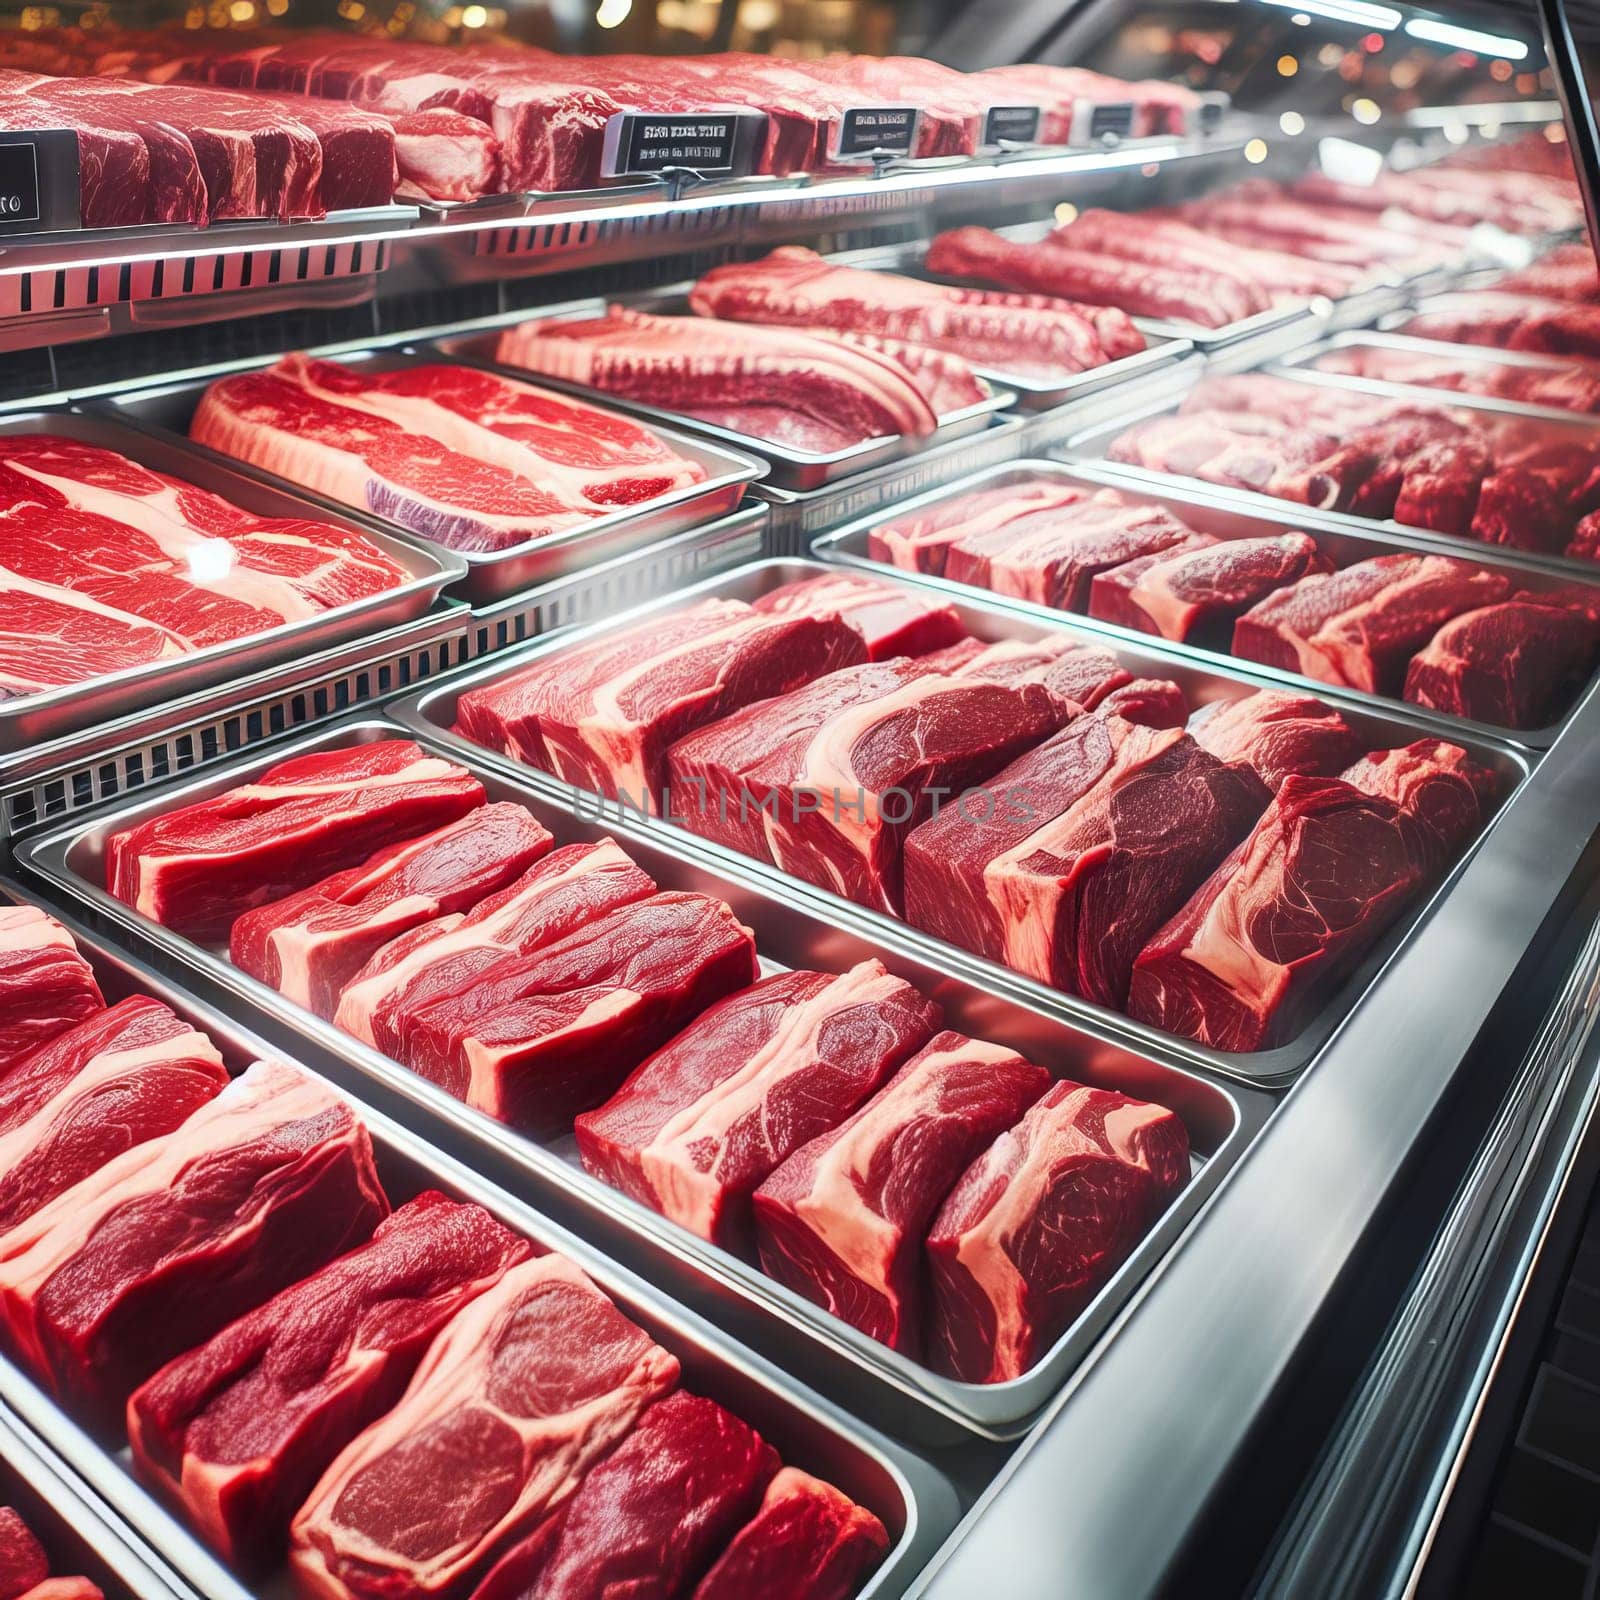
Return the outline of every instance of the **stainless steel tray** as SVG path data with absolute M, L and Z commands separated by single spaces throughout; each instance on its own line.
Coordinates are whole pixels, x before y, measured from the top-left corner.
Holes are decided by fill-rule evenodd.
M 1174 1059 L 1247 1083 L 1276 1085 L 1288 1082 L 1306 1067 L 1395 950 L 1407 940 L 1445 889 L 1417 903 L 1295 1039 L 1269 1051 L 1224 1053 L 1155 1029 L 1111 1010 L 1059 991 L 761 863 L 750 861 L 662 819 L 638 818 L 637 827 L 720 870 L 754 873 L 786 897 L 816 903 L 827 920 L 924 955 L 928 963 L 1052 1016 L 1113 1035 L 1138 1051 Z M 782 559 L 746 566 L 602 625 L 566 632 L 486 665 L 454 675 L 387 708 L 397 722 L 447 743 L 453 756 L 486 760 L 569 805 L 597 804 L 569 785 L 451 733 L 459 695 L 551 653 L 706 597 L 753 600 L 772 588 L 829 570 L 821 563 Z M 1120 634 L 1045 621 L 999 604 L 964 596 L 953 604 L 970 635 L 990 640 L 1063 633 L 1109 647 L 1136 677 L 1170 678 L 1195 706 L 1245 693 L 1276 681 L 1235 661 L 1214 667 L 1144 635 Z M 1501 775 L 1502 805 L 1531 769 L 1527 756 L 1508 743 L 1464 736 L 1461 724 L 1383 702 L 1369 703 L 1318 687 L 1373 748 L 1399 746 L 1423 735 L 1453 739 Z
M 495 600 L 728 513 L 737 506 L 746 486 L 762 473 L 761 461 L 673 429 L 657 429 L 673 450 L 701 464 L 708 476 L 701 482 L 594 519 L 583 525 L 495 552 L 449 552 L 461 568 L 449 591 L 475 603 Z M 191 442 L 186 434 L 201 397 L 214 379 L 198 379 L 127 392 L 89 403 L 88 411 L 113 416 L 158 438 L 182 437 L 183 448 L 194 456 L 293 492 L 312 505 L 349 516 L 351 508 L 272 473 Z M 381 370 L 421 363 L 423 356 L 390 348 L 341 353 L 335 359 L 342 365 Z M 421 536 L 365 512 L 362 525 L 397 529 L 409 540 L 420 541 Z
M 599 818 L 545 793 L 523 768 L 507 774 L 481 751 L 428 739 L 481 777 L 492 799 L 524 803 L 562 844 L 615 837 L 663 888 L 705 892 L 725 900 L 755 932 L 765 971 L 808 965 L 836 971 L 873 956 L 941 1002 L 949 1025 L 1011 1046 L 1055 1072 L 1161 1102 L 1184 1116 L 1196 1153 L 1195 1179 L 1142 1244 L 1030 1373 L 1006 1383 L 982 1386 L 945 1379 L 855 1330 L 735 1256 L 697 1237 L 583 1171 L 572 1137 L 536 1141 L 478 1112 L 235 968 L 224 947 L 202 948 L 112 898 L 104 889 L 104 840 L 122 826 L 233 787 L 289 754 L 397 737 L 393 724 L 369 718 L 341 725 L 22 845 L 18 859 L 67 897 L 131 931 L 182 970 L 195 971 L 252 1011 L 256 1024 L 316 1064 L 326 1060 L 370 1102 L 372 1085 L 402 1102 L 404 1115 L 521 1193 L 533 1186 L 576 1214 L 586 1234 L 620 1234 L 628 1251 L 645 1250 L 651 1280 L 721 1306 L 731 1298 L 759 1348 L 780 1350 L 787 1365 L 883 1427 L 930 1444 L 1017 1437 L 1065 1382 L 1143 1279 L 1153 1271 L 1259 1127 L 1267 1108 L 1265 1098 L 1210 1082 L 1157 1051 L 1135 1051 L 1095 1028 L 1056 1018 L 968 977 L 952 976 L 898 923 L 885 930 L 846 924 L 799 902 L 740 856 L 709 862 L 678 848 L 678 841 L 609 813 Z
M 1311 535 L 1321 551 L 1339 566 L 1410 548 L 1405 536 L 1376 531 L 1357 533 L 1340 526 L 1324 527 L 1322 514 L 1258 516 L 1187 480 L 1158 488 L 1114 464 L 1070 466 L 1046 460 L 1021 460 L 986 470 L 893 507 L 892 516 L 901 517 L 967 493 L 1030 479 L 1053 478 L 1094 489 L 1113 488 L 1134 504 L 1165 506 L 1192 528 L 1222 539 L 1274 536 L 1291 528 Z M 1068 613 L 927 573 L 913 572 L 873 558 L 869 552 L 870 533 L 892 514 L 879 511 L 815 540 L 811 551 L 815 558 L 922 585 L 956 600 L 974 599 L 1017 611 L 1049 626 L 1070 618 L 1071 626 L 1106 634 L 1109 641 L 1155 642 L 1213 670 L 1228 672 L 1241 668 L 1320 695 L 1335 693 L 1350 702 L 1449 724 L 1445 730 L 1478 739 L 1511 741 L 1537 750 L 1549 747 L 1566 721 L 1566 714 L 1544 729 L 1515 730 L 1414 706 L 1395 698 L 1327 685 L 1301 674 L 1234 657 L 1229 651 L 1173 641 L 1079 613 Z M 1542 570 L 1524 571 L 1498 559 L 1499 547 L 1484 546 L 1485 555 L 1471 557 L 1475 565 L 1502 571 L 1516 584 L 1537 591 L 1571 584 Z M 1590 578 L 1600 601 L 1600 566 L 1596 566 Z M 1581 688 L 1572 697 L 1574 707 L 1581 697 Z
M 287 488 L 269 485 L 220 458 L 122 426 L 107 418 L 54 410 L 33 410 L 0 416 L 0 436 L 46 432 L 115 450 L 147 467 L 189 481 L 263 517 L 303 518 L 333 523 L 367 537 L 402 567 L 407 577 L 395 588 L 240 639 L 209 646 L 178 658 L 128 668 L 41 693 L 0 700 L 0 752 L 28 751 L 34 746 L 263 668 L 416 618 L 426 612 L 446 586 L 460 579 L 466 567 L 458 557 Z
M 902 1594 L 954 1523 L 959 1503 L 950 1482 L 930 1465 L 870 1430 L 668 1298 L 660 1290 L 436 1147 L 360 1098 L 351 1074 L 326 1074 L 353 1099 L 370 1132 L 384 1189 L 397 1203 L 429 1187 L 481 1205 L 522 1235 L 573 1260 L 633 1319 L 681 1359 L 685 1386 L 722 1402 L 761 1431 L 787 1461 L 829 1479 L 881 1518 L 893 1541 L 890 1554 L 863 1594 L 883 1600 Z M 83 1430 L 11 1361 L 0 1358 L 0 1402 L 15 1411 L 103 1500 L 208 1600 L 247 1600 L 250 1591 L 134 1477 L 126 1448 L 114 1453 Z M 234 1073 L 263 1056 L 293 1059 L 141 960 L 121 952 L 70 916 L 62 919 L 93 966 L 109 1002 L 134 993 L 153 995 L 213 1039 Z M 0 897 L 26 900 L 29 896 L 0 880 Z M 272 1580 L 267 1592 L 277 1593 L 282 1580 Z M 378 1086 L 363 1078 L 359 1089 Z
M 1450 350 L 1462 348 L 1481 354 L 1486 353 L 1504 355 L 1524 353 L 1503 351 L 1493 344 L 1479 345 L 1432 339 L 1426 335 L 1407 333 L 1407 325 L 1420 316 L 1460 309 L 1464 300 L 1498 292 L 1490 283 L 1475 283 L 1469 277 L 1457 280 L 1447 291 L 1417 297 L 1405 306 L 1387 312 L 1376 321 L 1377 330 L 1384 333 L 1397 333 L 1435 348 Z M 1593 363 L 1594 357 L 1577 354 L 1567 356 L 1538 352 L 1543 359 L 1560 364 L 1575 362 Z
M 567 382 L 496 360 L 498 331 L 481 331 L 440 338 L 430 347 L 448 358 L 478 364 L 505 375 L 532 382 L 621 410 L 664 429 L 681 429 L 764 460 L 768 467 L 763 481 L 783 488 L 812 489 L 986 429 L 994 417 L 1015 403 L 1012 393 L 980 379 L 987 392 L 983 401 L 942 416 L 935 433 L 921 440 L 904 435 L 884 436 L 831 452 L 807 451 L 738 432 L 685 414 L 621 398 L 600 389 Z M 592 298 L 542 309 L 509 322 L 501 321 L 501 327 L 532 321 L 576 320 L 602 313 L 612 298 Z M 626 303 L 664 315 L 687 314 L 687 301 L 681 294 L 630 298 Z

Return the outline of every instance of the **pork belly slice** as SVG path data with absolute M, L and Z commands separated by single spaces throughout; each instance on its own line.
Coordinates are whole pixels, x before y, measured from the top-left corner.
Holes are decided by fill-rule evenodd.
M 769 591 L 753 603 L 756 610 L 772 615 L 826 618 L 836 614 L 864 638 L 868 659 L 875 662 L 898 656 L 920 656 L 963 639 L 967 633 L 953 605 L 898 585 L 847 572 L 799 580 Z
M 1122 626 L 1179 641 L 1208 637 L 1276 590 L 1311 573 L 1332 570 L 1309 534 L 1288 532 L 1278 536 L 1219 541 L 1142 556 L 1092 576 L 1087 614 Z
M 428 754 L 412 741 L 398 739 L 310 753 L 279 763 L 253 781 L 114 833 L 106 843 L 107 887 L 113 895 L 176 932 L 202 942 L 225 938 L 234 920 L 245 911 L 311 885 L 346 861 L 455 820 L 485 803 L 483 785 L 455 763 Z
M 577 1113 L 607 1100 L 630 1071 L 713 1002 L 756 979 L 759 971 L 753 937 L 726 904 L 705 895 L 671 892 L 617 908 L 556 943 L 525 955 L 503 957 L 471 986 L 442 995 L 411 1013 L 401 1028 L 400 1060 L 476 1108 L 519 1126 L 562 1132 Z
M 377 851 L 363 866 L 337 873 L 310 888 L 244 914 L 234 922 L 229 938 L 232 963 L 321 1016 L 332 1018 L 342 990 L 380 947 L 407 930 L 441 916 L 466 911 L 520 875 L 551 848 L 553 836 L 521 805 L 505 802 L 482 806 L 437 831 Z
M 434 1342 L 397 1405 L 348 1444 L 331 1464 L 291 1525 L 291 1568 L 303 1594 L 323 1600 L 370 1600 L 403 1593 L 412 1600 L 461 1596 L 508 1537 L 556 1511 L 576 1493 L 586 1474 L 632 1430 L 644 1410 L 676 1385 L 679 1361 L 626 1318 L 571 1261 L 553 1254 L 522 1262 L 463 1308 Z M 419 1484 L 436 1486 L 419 1500 Z
M 1336 710 L 1312 696 L 1277 690 L 1260 690 L 1236 700 L 1217 701 L 1199 711 L 1189 723 L 1189 732 L 1199 745 L 1225 763 L 1250 769 L 1270 793 L 1276 792 L 1283 778 L 1293 773 L 1310 776 L 1337 776 L 1362 750 L 1360 738 Z
M 955 675 L 1016 686 L 1031 682 L 1040 683 L 1066 704 L 1088 710 L 1098 709 L 1108 696 L 1132 685 L 1136 681 L 1107 648 L 1079 642 L 1064 634 L 1048 634 L 1032 640 L 1011 639 L 995 642 L 955 667 Z
M 1183 1122 L 1170 1110 L 1111 1091 L 1064 1081 L 1056 1083 L 1020 1120 L 969 1167 L 946 1200 L 928 1234 L 927 1251 L 935 1304 L 928 1351 L 936 1369 L 968 1383 L 998 1383 L 1020 1377 L 1037 1363 L 1129 1255 L 1190 1177 L 1189 1142 Z
M 290 1520 L 336 1455 L 361 1431 L 395 1405 L 435 1337 L 467 1302 L 490 1288 L 531 1252 L 528 1243 L 480 1208 L 428 1190 L 390 1214 L 367 1242 L 295 1284 L 163 1368 L 131 1395 L 126 1416 L 137 1469 L 181 1506 L 193 1526 L 225 1560 L 259 1572 L 283 1557 Z
M 506 1552 L 473 1594 L 473 1600 L 526 1600 L 533 1596 L 638 1596 L 640 1600 L 682 1596 L 758 1510 L 764 1492 L 781 1466 L 777 1454 L 753 1429 L 712 1400 L 678 1391 L 648 1408 L 633 1431 L 585 1477 L 575 1496 Z
M 117 1425 L 130 1392 L 166 1362 L 369 1235 L 387 1211 L 366 1130 L 347 1104 L 297 1068 L 260 1061 L 192 1114 L 173 1135 L 129 1148 L 0 1236 L 0 1310 L 13 1348 L 79 1420 L 109 1431 Z
M 229 1078 L 214 1044 L 155 1000 L 138 995 L 94 1014 L 17 1061 L 0 1082 L 0 1230 L 10 1229 L 131 1146 L 172 1133 L 187 1117 L 224 1088 Z
M 1232 648 L 1235 655 L 1331 684 L 1391 695 L 1398 690 L 1406 662 L 1452 616 L 1506 599 L 1512 586 L 1504 576 L 1452 558 L 1395 553 L 1360 562 L 1336 572 L 1309 576 L 1258 603 L 1236 621 Z
M 464 737 L 584 788 L 656 811 L 666 784 L 665 753 L 675 740 L 752 702 L 782 694 L 828 672 L 866 659 L 862 637 L 836 615 L 823 618 L 767 616 L 738 601 L 711 599 L 568 650 L 560 650 L 505 678 L 463 694 L 458 700 L 456 730 Z
M 1344 780 L 1364 792 L 1385 797 L 1398 807 L 1407 831 L 1412 860 L 1422 881 L 1431 881 L 1447 869 L 1481 830 L 1491 811 L 1498 786 L 1497 774 L 1471 759 L 1463 749 L 1446 741 L 1422 739 L 1402 748 L 1371 752 L 1340 774 Z
M 1339 779 L 1289 776 L 1254 830 L 1143 949 L 1135 966 L 1126 1010 L 1135 1019 L 1221 1050 L 1256 1052 L 1291 1040 L 1337 983 L 1393 923 L 1420 885 L 1409 828 L 1394 802 Z
M 906 843 L 906 919 L 923 930 L 1057 988 L 1112 1007 L 1122 1005 L 1134 960 L 1148 938 L 1246 833 L 1267 803 L 1267 792 L 1253 774 L 1224 765 L 1179 729 L 1158 730 L 1097 713 L 1076 722 L 993 777 L 982 795 L 954 805 L 913 832 Z
M 8 1071 L 25 1055 L 104 1007 L 104 1001 L 92 970 L 77 949 L 70 933 L 46 912 L 29 905 L 0 906 L 0 1073 Z
M 1042 512 L 1077 504 L 1097 491 L 1051 477 L 1038 477 L 969 492 L 937 502 L 921 512 L 882 523 L 869 532 L 869 554 L 874 559 L 911 571 L 944 576 L 949 549 L 966 538 L 979 536 Z
M 0 1600 L 18 1600 L 49 1577 L 49 1562 L 47 1554 L 20 1514 L 13 1507 L 3 1506 L 0 1510 Z
M 1600 629 L 1580 612 L 1523 601 L 1508 601 L 1465 613 L 1446 623 L 1411 661 L 1404 683 L 1404 698 L 1411 703 L 1512 729 L 1531 729 L 1545 726 L 1559 718 L 1588 677 L 1594 662 Z
M 466 915 L 447 915 L 402 935 L 380 948 L 344 989 L 334 1018 L 339 1027 L 392 1056 L 399 1054 L 406 1019 L 432 1000 L 469 990 L 482 974 L 506 956 L 524 954 L 551 945 L 609 912 L 655 894 L 657 885 L 613 840 L 565 846 L 544 857 L 510 885 L 483 900 Z
M 879 1519 L 833 1486 L 788 1466 L 774 1477 L 755 1516 L 743 1528 L 693 1592 L 693 1600 L 745 1600 L 758 1595 L 764 1600 L 851 1600 L 890 1549 L 890 1539 Z
M 795 1151 L 755 1190 L 753 1205 L 760 1262 L 766 1273 L 892 1349 L 918 1355 L 923 1336 L 922 1241 L 942 1201 L 969 1164 L 1051 1086 L 1050 1073 L 1005 1048 L 946 1031 L 938 1034 L 845 1122 Z
M 753 1254 L 750 1196 L 768 1175 L 802 1145 L 840 1123 L 936 1032 L 938 1007 L 873 959 L 838 975 L 796 970 L 772 976 L 722 1001 L 635 1071 L 606 1105 L 577 1119 L 575 1131 L 585 1169 L 702 1237 L 746 1255 Z

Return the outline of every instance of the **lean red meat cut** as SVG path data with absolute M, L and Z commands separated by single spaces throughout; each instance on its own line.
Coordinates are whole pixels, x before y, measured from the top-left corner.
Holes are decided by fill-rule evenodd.
M 32 905 L 0 906 L 0 1072 L 8 1072 L 21 1058 L 104 1007 L 104 1001 L 91 968 L 77 950 L 71 935 L 53 918 Z
M 235 918 L 247 910 L 311 885 L 338 863 L 459 818 L 484 803 L 483 786 L 459 766 L 428 754 L 410 740 L 391 740 L 299 756 L 273 766 L 255 780 L 193 805 L 168 811 L 112 835 L 106 844 L 107 886 L 116 897 L 163 925 L 201 941 L 225 937 Z
M 1087 498 L 1094 491 L 1053 477 L 1027 477 L 942 500 L 924 511 L 878 525 L 869 534 L 870 557 L 908 570 L 943 576 L 950 547 L 969 537 L 976 537 L 1037 512 L 1045 512 L 1071 506 Z
M 1102 707 L 1109 697 L 1133 688 L 1135 680 L 1108 649 L 1079 642 L 1064 634 L 1051 634 L 1032 640 L 1009 639 L 994 643 L 955 667 L 955 675 L 1016 686 L 1033 681 L 1042 684 L 1065 705 L 1091 710 Z
M 878 1519 L 832 1486 L 787 1466 L 771 1481 L 760 1508 L 693 1592 L 693 1600 L 746 1600 L 759 1594 L 765 1600 L 850 1600 L 888 1551 L 891 1541 Z
M 410 929 L 444 915 L 466 911 L 516 878 L 552 847 L 552 835 L 520 804 L 498 803 L 477 808 L 440 830 L 383 849 L 361 866 L 338 873 L 309 888 L 246 913 L 234 922 L 230 935 L 230 956 L 234 964 L 321 1016 L 332 1018 L 343 989 L 382 945 Z
M 905 843 L 906 917 L 914 926 L 1048 984 L 1105 1005 L 1122 1006 L 1134 960 L 1148 938 L 1248 830 L 1267 802 L 1267 792 L 1252 774 L 1225 766 L 1178 729 L 1155 730 L 1102 711 L 1078 720 L 992 778 L 984 806 L 952 807 L 914 831 Z
M 929 1224 L 956 1180 L 992 1141 L 1013 1126 L 1050 1085 L 1050 1073 L 1002 1047 L 948 1031 L 937 1034 L 849 1119 L 795 1151 L 754 1191 L 753 1204 L 760 1262 L 767 1273 L 892 1349 L 918 1354 L 924 1326 L 922 1244 Z
M 586 1169 L 698 1235 L 747 1255 L 753 1251 L 750 1197 L 767 1176 L 797 1149 L 844 1119 L 935 1033 L 939 1009 L 876 961 L 867 961 L 838 976 L 798 970 L 778 974 L 724 1000 L 634 1072 L 606 1105 L 576 1120 L 578 1148 Z
M 668 892 L 616 909 L 558 942 L 524 955 L 504 957 L 468 988 L 442 995 L 413 1011 L 401 1024 L 399 1056 L 407 1065 L 478 1109 L 509 1123 L 546 1132 L 564 1131 L 576 1114 L 607 1099 L 631 1070 L 717 999 L 755 980 L 759 971 L 753 937 L 725 903 L 696 893 Z
M 327 1600 L 376 1600 L 376 1596 L 404 1593 L 413 1600 L 459 1595 L 507 1536 L 553 1512 L 574 1495 L 585 1475 L 633 1428 L 643 1410 L 676 1385 L 679 1362 L 619 1312 L 577 1267 L 559 1255 L 547 1255 L 518 1265 L 462 1309 L 430 1347 L 400 1403 L 342 1450 L 293 1521 L 291 1565 L 304 1593 Z M 417 1504 L 417 1485 L 432 1482 L 452 1490 L 428 1507 Z
M 92 106 L 62 108 L 49 117 L 50 124 L 71 130 L 76 136 L 79 171 L 79 215 L 84 227 L 123 227 L 164 218 L 162 212 L 174 209 L 173 201 L 157 198 L 152 189 L 151 156 L 142 137 L 128 125 L 105 121 Z M 27 133 L 41 126 L 40 107 L 21 94 L 0 95 L 0 130 Z
M 666 789 L 666 750 L 677 739 L 756 700 L 782 694 L 821 675 L 865 659 L 863 638 L 836 615 L 823 618 L 768 616 L 739 601 L 708 600 L 573 648 L 559 651 L 510 676 L 459 697 L 455 730 L 478 744 L 501 751 L 575 785 L 655 811 Z
M 1109 1090 L 1059 1081 L 970 1167 L 946 1200 L 928 1235 L 927 1251 L 935 1304 L 928 1353 L 937 1370 L 967 1382 L 998 1384 L 1030 1370 L 1123 1262 L 1191 1175 L 1186 1127 L 1172 1111 Z
M 1547 366 L 1502 365 L 1488 360 L 1468 365 L 1455 355 L 1431 356 L 1423 350 L 1354 345 L 1327 353 L 1314 363 L 1318 370 L 1422 387 L 1475 394 L 1589 414 L 1600 413 L 1600 369 L 1576 362 L 1551 363 Z
M 0 1507 L 0 1600 L 18 1600 L 46 1580 L 49 1574 L 49 1561 L 44 1549 L 18 1512 L 9 1506 Z
M 1330 989 L 1390 926 L 1420 885 L 1407 827 L 1396 804 L 1339 778 L 1287 777 L 1253 833 L 1222 863 L 1179 912 L 1151 938 L 1136 963 L 1126 1009 L 1135 1019 L 1224 1051 L 1253 1051 L 1271 1048 L 1292 1038 Z
M 469 993 L 479 977 L 508 955 L 523 955 L 554 944 L 619 907 L 649 898 L 658 886 L 610 839 L 590 844 L 573 844 L 554 851 L 504 889 L 481 902 L 467 916 L 448 915 L 401 936 L 379 950 L 344 990 L 335 1017 L 337 1025 L 394 1058 L 400 1055 L 408 1020 L 432 1000 Z
M 98 1427 L 115 1428 L 130 1392 L 167 1361 L 213 1335 L 230 1321 L 367 1237 L 387 1211 L 366 1130 L 345 1103 L 296 1068 L 259 1062 L 193 1113 L 171 1137 L 133 1146 L 0 1236 L 0 1309 L 13 1347 L 75 1413 Z
M 965 638 L 965 629 L 953 605 L 904 587 L 853 574 L 841 573 L 794 581 L 770 591 L 753 602 L 756 610 L 772 615 L 807 616 L 822 619 L 837 615 L 864 638 L 869 659 L 874 662 L 897 656 L 920 656 Z
M 1475 762 L 1459 746 L 1425 738 L 1403 748 L 1369 753 L 1342 773 L 1343 780 L 1366 793 L 1380 795 L 1397 805 L 1407 830 L 1412 859 L 1421 881 L 1429 882 L 1441 874 L 1479 832 L 1493 805 L 1497 784 L 1495 773 Z
M 1268 793 L 1275 793 L 1284 778 L 1295 773 L 1308 776 L 1335 776 L 1354 761 L 1362 748 L 1358 737 L 1338 712 L 1313 696 L 1274 690 L 1261 690 L 1237 700 L 1215 702 L 1193 717 L 1188 728 L 1196 743 L 1226 764 L 1247 768 L 1260 779 Z
M 166 1366 L 133 1394 L 128 1407 L 130 1441 L 139 1471 L 178 1501 L 215 1551 L 249 1570 L 261 1570 L 282 1556 L 291 1517 L 337 1454 L 359 1433 L 395 1404 L 432 1342 L 464 1305 L 493 1286 L 530 1253 L 528 1244 L 480 1208 L 428 1191 L 400 1207 L 379 1225 L 371 1240 L 313 1273 Z
M 195 1110 L 218 1093 L 229 1079 L 211 1040 L 182 1023 L 164 1004 L 144 997 L 134 997 L 92 1015 L 12 1064 L 0 1082 L 0 1230 L 9 1230 L 126 1149 L 172 1133 Z
M 758 1509 L 764 1491 L 780 1467 L 779 1457 L 754 1430 L 711 1400 L 679 1391 L 649 1407 L 632 1433 L 587 1475 L 573 1497 L 511 1549 L 473 1592 L 473 1600 L 534 1600 L 540 1596 L 628 1596 L 643 1600 L 667 1600 L 683 1594 Z

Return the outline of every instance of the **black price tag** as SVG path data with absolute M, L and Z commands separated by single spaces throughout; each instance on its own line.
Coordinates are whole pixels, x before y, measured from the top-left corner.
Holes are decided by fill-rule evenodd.
M 646 175 L 676 169 L 707 173 L 733 173 L 739 165 L 741 127 L 748 115 L 736 112 L 664 113 L 624 112 L 607 127 L 607 176 Z
M 80 225 L 79 168 L 77 136 L 72 130 L 41 129 L 0 132 L 0 234 L 77 229 Z
M 37 223 L 42 219 L 41 190 L 37 146 L 31 139 L 19 142 L 0 144 L 0 223 Z
M 1089 125 L 1089 138 L 1093 143 L 1108 137 L 1125 138 L 1131 136 L 1135 114 L 1135 108 L 1132 103 L 1118 102 L 1095 104 L 1091 110 Z
M 993 106 L 986 112 L 982 144 L 989 147 L 1005 144 L 1030 144 L 1037 141 L 1043 112 L 1039 106 Z
M 846 109 L 842 114 L 834 156 L 840 159 L 864 159 L 875 155 L 908 156 L 912 153 L 919 112 L 913 107 L 870 107 Z

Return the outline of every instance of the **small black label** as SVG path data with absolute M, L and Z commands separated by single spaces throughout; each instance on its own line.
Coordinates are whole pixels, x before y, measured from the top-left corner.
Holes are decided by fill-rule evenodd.
M 77 137 L 73 130 L 44 128 L 0 132 L 0 235 L 76 229 L 80 226 L 79 162 Z
M 1040 106 L 993 106 L 987 111 L 984 124 L 983 143 L 987 146 L 995 146 L 1003 143 L 1018 144 L 1029 144 L 1037 141 L 1042 115 Z
M 30 138 L 0 144 L 0 224 L 38 223 L 42 216 L 38 152 L 36 143 Z
M 842 115 L 835 153 L 839 158 L 864 157 L 879 154 L 908 157 L 912 151 L 918 118 L 917 109 L 910 107 L 847 108 Z
M 1090 138 L 1095 141 L 1112 136 L 1123 138 L 1130 136 L 1133 127 L 1135 107 L 1130 103 L 1106 103 L 1093 106 L 1090 122 Z
M 728 173 L 735 170 L 741 117 L 734 113 L 674 114 L 624 113 L 618 132 L 615 163 L 611 170 L 613 176 L 651 174 L 673 169 L 686 169 L 703 173 Z
M 1198 110 L 1198 131 L 1205 134 L 1213 134 L 1220 128 L 1228 106 L 1227 96 L 1209 95 L 1203 98 Z

